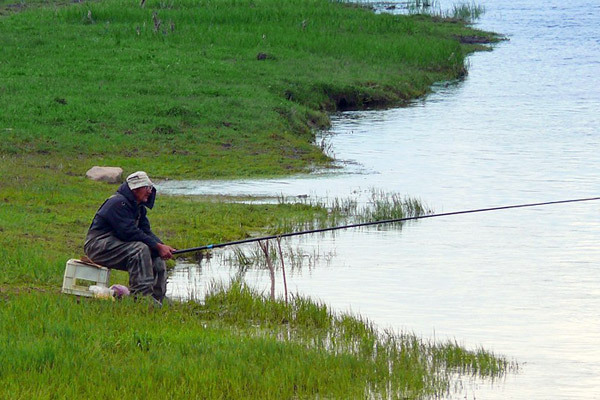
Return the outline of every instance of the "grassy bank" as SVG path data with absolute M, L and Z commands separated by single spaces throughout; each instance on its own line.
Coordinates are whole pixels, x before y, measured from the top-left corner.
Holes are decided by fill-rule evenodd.
M 157 309 L 146 303 L 76 300 L 72 297 L 38 293 L 0 294 L 0 342 L 0 397 L 4 399 L 25 399 L 85 398 L 92 399 L 120 398 L 173 399 L 179 398 L 234 399 L 258 399 L 326 398 L 335 399 L 382 398 L 419 398 L 430 395 L 442 395 L 452 388 L 451 374 L 457 372 L 491 378 L 500 376 L 512 364 L 483 350 L 468 352 L 453 343 L 432 344 L 411 335 L 377 332 L 368 322 L 346 315 L 333 315 L 326 307 L 296 296 L 288 307 L 281 302 L 269 301 L 238 284 L 227 290 L 217 289 L 206 298 L 205 304 L 177 304 Z
M 369 9 L 323 0 L 191 1 L 147 1 L 143 7 L 132 1 L 110 0 L 60 6 L 32 7 L 1 17 L 0 32 L 0 153 L 45 159 L 52 164 L 61 164 L 70 172 L 80 174 L 93 164 L 114 164 L 134 171 L 141 164 L 163 177 L 185 176 L 199 178 L 278 174 L 302 170 L 328 160 L 312 143 L 314 128 L 328 125 L 328 110 L 384 105 L 424 95 L 433 82 L 462 76 L 465 72 L 465 55 L 475 47 L 461 44 L 459 37 L 483 34 L 460 23 L 434 22 L 433 17 L 376 15 Z

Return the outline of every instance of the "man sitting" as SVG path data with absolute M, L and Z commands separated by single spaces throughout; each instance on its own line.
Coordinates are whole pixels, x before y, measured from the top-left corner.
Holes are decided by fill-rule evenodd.
M 97 211 L 87 233 L 84 248 L 85 254 L 95 263 L 111 268 L 128 271 L 129 275 L 129 285 L 132 294 L 150 295 L 161 304 L 166 292 L 166 266 L 164 260 L 171 258 L 175 249 L 163 243 L 152 231 L 146 215 L 147 208 L 152 209 L 155 201 L 156 189 L 146 173 L 141 170 L 128 176 L 125 183 L 120 186 L 114 195 L 107 199 Z

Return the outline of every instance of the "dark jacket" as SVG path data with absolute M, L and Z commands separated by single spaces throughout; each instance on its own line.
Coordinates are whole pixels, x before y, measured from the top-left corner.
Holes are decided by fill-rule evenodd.
M 97 212 L 90 226 L 89 231 L 95 231 L 100 233 L 111 232 L 119 239 L 123 241 L 140 241 L 146 244 L 152 249 L 156 249 L 157 243 L 163 243 L 151 230 L 150 224 L 146 216 L 147 208 L 152 209 L 155 201 L 156 191 L 154 188 L 146 203 L 137 204 L 133 193 L 125 182 L 118 189 L 116 193 L 104 202 Z

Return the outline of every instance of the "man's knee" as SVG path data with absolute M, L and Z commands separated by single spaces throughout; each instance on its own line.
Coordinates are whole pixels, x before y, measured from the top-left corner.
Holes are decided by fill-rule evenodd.
M 128 270 L 130 274 L 134 274 L 136 275 L 140 274 L 143 276 L 152 275 L 153 266 L 153 262 L 150 249 L 145 243 L 137 241 L 139 242 L 131 242 L 129 249 L 130 254 L 128 262 Z
M 166 270 L 166 265 L 165 261 L 161 258 L 160 257 L 157 257 L 153 258 L 153 269 L 155 273 L 164 273 Z
M 141 264 L 145 268 L 150 268 L 153 263 L 153 259 L 151 250 L 145 243 L 137 241 L 139 242 L 132 242 L 131 249 L 131 254 L 132 258 L 138 260 L 134 262 Z
M 149 247 L 144 243 L 140 241 L 135 241 L 137 242 L 132 242 L 132 251 L 139 255 L 144 256 L 150 257 L 151 255 L 151 251 Z

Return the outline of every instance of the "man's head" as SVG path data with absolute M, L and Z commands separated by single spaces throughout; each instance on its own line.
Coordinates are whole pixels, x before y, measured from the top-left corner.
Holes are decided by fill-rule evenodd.
M 152 192 L 154 186 L 152 182 L 145 171 L 138 171 L 129 175 L 126 179 L 128 186 L 131 190 L 135 197 L 138 203 L 145 203 L 148 199 Z

